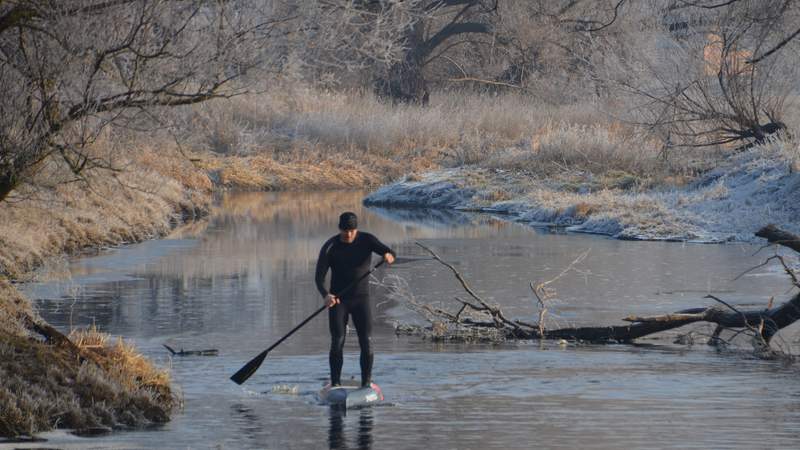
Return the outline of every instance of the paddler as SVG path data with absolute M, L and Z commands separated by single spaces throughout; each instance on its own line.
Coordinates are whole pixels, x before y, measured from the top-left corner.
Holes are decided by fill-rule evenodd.
M 331 340 L 329 359 L 332 386 L 340 386 L 343 361 L 343 352 L 348 316 L 352 317 L 359 340 L 360 351 L 361 387 L 370 387 L 373 362 L 373 352 L 371 347 L 372 307 L 369 297 L 369 282 L 364 278 L 340 297 L 337 294 L 371 269 L 372 254 L 381 255 L 389 265 L 395 261 L 395 253 L 372 234 L 358 230 L 358 218 L 354 212 L 345 212 L 340 215 L 338 225 L 339 233 L 327 240 L 321 249 L 316 266 L 315 283 L 329 311 L 329 325 Z M 325 288 L 324 281 L 329 268 L 331 272 L 330 289 Z

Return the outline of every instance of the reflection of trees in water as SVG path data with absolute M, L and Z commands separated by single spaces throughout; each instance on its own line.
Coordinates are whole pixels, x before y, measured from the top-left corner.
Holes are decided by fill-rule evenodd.
M 103 328 L 144 335 L 214 329 L 231 323 L 250 324 L 282 324 L 299 320 L 307 312 L 301 308 L 281 308 L 263 299 L 278 299 L 282 304 L 297 298 L 314 299 L 313 271 L 318 251 L 324 240 L 335 234 L 338 215 L 342 210 L 352 210 L 361 215 L 362 229 L 369 230 L 404 256 L 421 251 L 412 242 L 421 239 L 455 238 L 478 239 L 489 236 L 530 233 L 526 227 L 515 227 L 486 215 L 467 214 L 454 211 L 398 210 L 380 208 L 366 209 L 361 206 L 362 194 L 357 192 L 273 193 L 228 194 L 221 200 L 219 210 L 207 220 L 208 227 L 193 245 L 143 247 L 135 256 L 136 261 L 148 262 L 134 269 L 138 279 L 96 286 L 81 296 L 80 305 L 72 309 L 75 326 L 94 322 Z M 66 320 L 58 311 L 65 306 L 64 300 L 43 306 L 57 324 Z M 417 281 L 422 292 L 437 292 L 434 278 Z M 400 266 L 393 270 L 419 270 L 422 266 Z M 121 260 L 131 257 L 128 252 L 114 257 Z M 119 267 L 114 261 L 105 261 L 108 266 Z
M 345 425 L 347 411 L 334 408 L 330 409 L 328 442 L 330 450 L 335 450 L 348 449 Z M 372 431 L 374 427 L 374 420 L 371 408 L 358 409 L 358 423 L 356 441 L 358 450 L 368 450 L 372 448 L 373 440 Z
M 169 275 L 210 278 L 240 274 L 262 279 L 282 270 L 292 277 L 291 271 L 301 270 L 310 273 L 322 243 L 337 232 L 338 214 L 347 210 L 358 213 L 361 229 L 373 233 L 390 246 L 414 240 L 447 237 L 477 238 L 496 234 L 498 230 L 509 227 L 508 223 L 483 215 L 468 214 L 450 210 L 397 210 L 381 208 L 364 208 L 361 203 L 364 193 L 355 191 L 324 192 L 238 193 L 224 196 L 208 221 L 208 226 L 199 236 L 201 243 L 187 253 L 176 251 L 144 269 L 142 274 Z
M 479 216 L 472 214 L 467 214 L 456 210 L 448 209 L 404 208 L 369 207 L 369 211 L 395 223 L 434 228 L 444 228 L 475 225 L 478 221 Z
M 250 281 L 237 276 L 217 276 L 213 278 L 195 277 L 191 279 L 167 275 L 105 283 L 83 292 L 76 300 L 68 297 L 59 299 L 42 299 L 37 302 L 41 315 L 52 324 L 68 328 L 81 327 L 94 324 L 103 331 L 112 330 L 116 334 L 147 336 L 157 336 L 164 333 L 179 334 L 195 331 L 213 331 L 226 328 L 232 323 L 262 327 L 264 323 L 274 324 L 283 321 L 295 321 L 295 316 L 286 317 L 287 312 L 274 311 L 269 303 L 247 303 L 253 289 Z M 269 282 L 262 282 L 262 288 L 255 297 L 264 298 L 264 289 L 270 288 Z M 286 296 L 300 296 L 287 288 Z
M 321 226 L 335 226 L 337 222 L 337 217 L 329 217 L 330 210 L 353 210 L 357 207 L 361 209 L 361 200 L 364 196 L 364 192 L 358 191 L 330 191 L 326 192 L 291 192 L 269 193 L 258 192 L 246 193 L 232 193 L 224 195 L 219 204 L 213 211 L 214 217 L 232 217 L 237 218 L 246 216 L 264 222 L 269 222 L 275 219 L 289 220 L 302 228 L 317 228 Z M 297 221 L 302 218 L 302 223 Z

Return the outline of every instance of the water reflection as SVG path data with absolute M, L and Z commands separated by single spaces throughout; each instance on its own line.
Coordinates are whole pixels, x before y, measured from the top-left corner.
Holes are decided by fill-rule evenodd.
M 369 207 L 370 212 L 395 223 L 413 226 L 415 228 L 423 227 L 436 228 L 450 228 L 462 226 L 473 226 L 486 221 L 489 216 L 480 216 L 473 214 L 469 214 L 455 210 L 442 210 L 419 208 L 405 208 L 389 209 L 381 207 Z
M 241 436 L 245 437 L 254 444 L 256 444 L 258 440 L 258 435 L 263 432 L 264 426 L 264 422 L 260 416 L 254 412 L 253 408 L 240 403 L 235 403 L 231 405 L 231 414 Z
M 351 412 L 351 420 L 356 414 L 358 418 L 355 439 L 356 443 L 356 447 L 349 447 L 346 428 L 347 416 L 347 410 L 338 408 L 330 408 L 328 442 L 330 450 L 340 450 L 354 448 L 361 450 L 369 450 L 373 448 L 373 438 L 374 418 L 372 408 L 363 408 Z

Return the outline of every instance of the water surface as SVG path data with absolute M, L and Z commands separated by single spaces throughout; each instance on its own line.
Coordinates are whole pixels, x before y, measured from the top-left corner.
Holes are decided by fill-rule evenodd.
M 225 196 L 207 221 L 179 230 L 167 239 L 110 250 L 98 256 L 73 260 L 68 267 L 69 277 L 26 286 L 44 318 L 62 330 L 91 325 L 134 341 L 146 355 L 169 367 L 186 405 L 173 421 L 156 430 L 123 432 L 92 439 L 52 433 L 44 446 L 64 448 L 288 448 L 461 449 L 584 448 L 711 448 L 796 447 L 800 444 L 800 378 L 795 367 L 752 358 L 744 348 L 720 352 L 701 346 L 672 345 L 671 338 L 644 341 L 644 345 L 559 345 L 555 343 L 439 344 L 393 334 L 393 323 L 421 320 L 376 285 L 373 297 L 377 309 L 375 378 L 388 398 L 385 405 L 341 415 L 315 403 L 314 394 L 327 378 L 328 319 L 320 316 L 271 353 L 259 371 L 241 387 L 227 377 L 318 308 L 321 300 L 313 285 L 313 272 L 319 246 L 334 233 L 338 214 L 349 209 L 360 215 L 362 229 L 372 232 L 403 255 L 425 255 L 415 242 L 421 242 L 455 265 L 482 297 L 499 304 L 509 315 L 535 321 L 537 310 L 528 285 L 554 278 L 582 252 L 591 250 L 578 270 L 554 284 L 559 296 L 550 306 L 549 325 L 617 324 L 624 316 L 665 313 L 709 304 L 707 292 L 747 308 L 764 307 L 771 296 L 786 299 L 789 285 L 775 269 L 763 268 L 732 282 L 733 278 L 769 256 L 749 245 L 686 245 L 671 243 L 617 241 L 595 236 L 546 233 L 486 215 L 443 212 L 364 209 L 360 204 L 363 192 L 263 193 Z M 417 300 L 456 310 L 453 297 L 466 295 L 448 270 L 432 260 L 381 270 L 373 282 L 401 276 Z M 219 348 L 218 357 L 170 358 L 162 344 L 185 349 Z M 358 341 L 353 334 L 347 342 L 344 375 L 358 377 Z M 273 393 L 273 387 L 298 386 L 297 395 Z M 793 328 L 780 332 L 786 346 L 795 343 Z

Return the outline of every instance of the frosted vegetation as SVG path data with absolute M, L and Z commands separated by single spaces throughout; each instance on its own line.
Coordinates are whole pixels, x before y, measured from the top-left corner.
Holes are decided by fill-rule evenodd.
M 789 230 L 798 231 L 799 207 L 794 200 L 800 193 L 800 178 L 796 166 L 797 149 L 794 143 L 778 141 L 762 145 L 718 161 L 718 167 L 683 185 L 658 184 L 654 186 L 637 186 L 637 177 L 627 172 L 621 172 L 608 179 L 585 175 L 566 190 L 564 183 L 545 177 L 533 182 L 523 181 L 509 169 L 461 168 L 430 173 L 420 180 L 406 180 L 383 187 L 366 198 L 368 204 L 410 207 L 439 207 L 474 210 L 507 214 L 516 220 L 538 226 L 559 226 L 571 231 L 603 234 L 624 239 L 666 240 L 716 242 L 731 240 L 752 240 L 754 232 L 769 222 Z M 532 154 L 521 157 L 526 163 L 537 160 L 544 164 L 548 157 Z M 521 183 L 526 183 L 526 188 L 520 191 Z
M 52 361 L 62 361 L 61 351 L 41 342 L 27 346 L 40 319 L 7 280 L 24 280 L 50 258 L 164 235 L 177 224 L 208 213 L 213 192 L 223 189 L 378 189 L 368 200 L 375 203 L 418 207 L 463 208 L 504 214 L 515 221 L 624 238 L 715 242 L 751 238 L 754 229 L 771 222 L 797 233 L 800 153 L 795 135 L 800 131 L 797 82 L 800 2 L 783 0 L 418 0 L 412 2 L 233 0 L 224 2 L 74 0 L 72 2 L 0 1 L 0 374 L 16 373 L 26 362 L 48 352 Z M 0 434 L 32 433 L 52 426 L 137 425 L 166 419 L 173 406 L 164 378 L 154 392 L 141 384 L 127 386 L 101 363 L 96 370 L 77 365 L 76 358 L 59 369 L 66 375 L 25 385 L 18 376 L 0 376 L 0 412 L 14 415 Z M 127 398 L 141 407 L 138 413 L 110 402 L 96 405 L 77 378 L 114 398 Z M 42 399 L 58 397 L 58 411 L 67 411 L 71 421 L 42 406 Z M 8 358 L 17 347 L 26 349 L 21 363 Z M 29 367 L 48 371 L 48 356 Z

